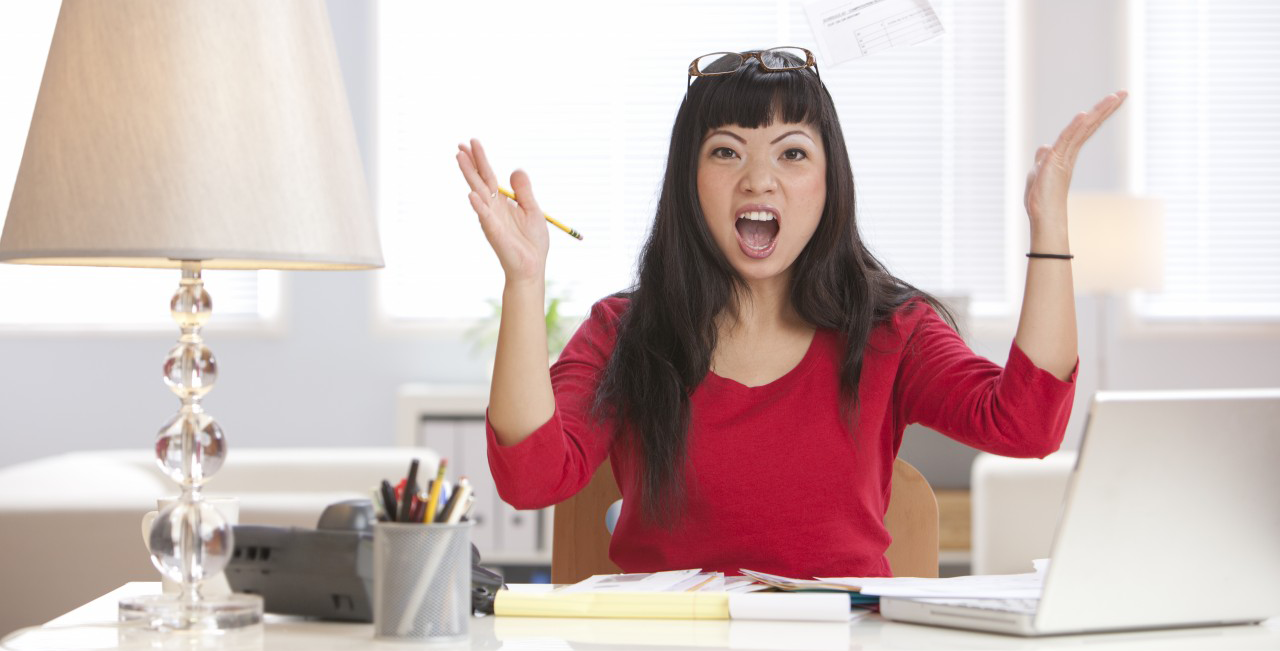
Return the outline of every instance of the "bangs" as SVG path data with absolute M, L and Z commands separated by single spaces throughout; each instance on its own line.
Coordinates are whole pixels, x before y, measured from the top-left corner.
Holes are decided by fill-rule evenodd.
M 821 83 L 810 70 L 764 71 L 754 61 L 733 74 L 698 78 L 693 84 L 690 93 L 699 134 L 733 123 L 745 128 L 757 128 L 769 126 L 777 119 L 785 123 L 801 123 L 816 126 L 821 125 L 823 101 Z

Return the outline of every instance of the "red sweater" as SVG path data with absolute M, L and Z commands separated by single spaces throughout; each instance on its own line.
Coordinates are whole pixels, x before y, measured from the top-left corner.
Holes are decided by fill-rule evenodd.
M 569 498 L 584 486 L 608 454 L 625 503 L 611 542 L 610 557 L 627 573 L 693 568 L 736 574 L 741 567 L 789 576 L 890 576 L 892 571 L 883 554 L 891 539 L 882 522 L 889 500 L 892 466 L 908 423 L 921 423 L 979 449 L 1006 456 L 1041 457 L 1059 448 L 1069 415 L 1076 383 L 1062 381 L 1034 365 L 1015 344 L 1005 369 L 975 354 L 924 302 L 910 302 L 870 334 L 859 386 L 860 410 L 853 435 L 841 426 L 838 371 L 843 349 L 837 332 L 819 330 L 798 366 L 770 384 L 751 388 L 709 372 L 692 395 L 686 471 L 686 510 L 679 526 L 667 531 L 645 523 L 639 510 L 638 459 L 611 453 L 612 429 L 595 426 L 588 412 L 601 373 L 613 350 L 618 322 L 628 305 L 627 299 L 611 298 L 598 302 L 550 371 L 557 409 L 550 420 L 517 445 L 501 446 L 488 425 L 488 457 L 500 497 L 517 508 L 542 508 Z

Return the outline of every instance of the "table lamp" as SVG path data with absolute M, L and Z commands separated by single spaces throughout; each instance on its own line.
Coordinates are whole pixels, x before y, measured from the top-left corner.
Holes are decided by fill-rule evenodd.
M 1073 279 L 1077 293 L 1097 296 L 1098 389 L 1106 388 L 1106 326 L 1109 297 L 1134 290 L 1156 290 L 1161 289 L 1164 269 L 1163 202 L 1156 198 L 1110 193 L 1071 193 L 1068 198 L 1069 236 L 1072 252 L 1075 256 L 1073 263 Z
M 213 631 L 243 627 L 262 621 L 262 599 L 252 595 L 205 598 L 199 584 L 223 571 L 234 548 L 230 525 L 202 496 L 202 487 L 223 463 L 227 448 L 222 430 L 200 404 L 216 379 L 218 364 L 200 334 L 212 311 L 201 277 L 201 269 L 363 269 L 383 266 L 379 242 L 324 0 L 119 1 L 65 0 L 60 12 L 0 244 L 0 260 L 11 263 L 180 268 L 181 281 L 169 308 L 182 333 L 163 363 L 164 381 L 181 400 L 181 410 L 160 429 L 154 447 L 160 469 L 180 486 L 181 496 L 157 517 L 150 533 L 152 561 L 164 576 L 182 584 L 179 594 L 121 600 L 120 617 L 157 630 Z

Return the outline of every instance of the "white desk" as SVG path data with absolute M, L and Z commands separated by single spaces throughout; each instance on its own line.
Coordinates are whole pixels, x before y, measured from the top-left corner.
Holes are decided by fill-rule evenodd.
M 1259 625 L 1028 639 L 887 622 L 876 615 L 868 615 L 847 623 L 799 623 L 793 622 L 504 618 L 486 617 L 472 619 L 470 644 L 445 647 L 374 641 L 372 625 L 329 623 L 270 615 L 262 628 L 234 634 L 210 645 L 176 636 L 127 639 L 115 625 L 117 602 L 121 596 L 156 592 L 156 583 L 130 583 L 44 625 L 10 639 L 8 648 L 20 650 L 133 649 L 199 651 L 218 649 L 282 651 L 445 649 L 501 649 L 505 651 L 613 649 L 661 651 L 731 649 L 803 651 L 904 649 L 1023 650 L 1029 649 L 1152 650 L 1280 649 L 1280 617 Z

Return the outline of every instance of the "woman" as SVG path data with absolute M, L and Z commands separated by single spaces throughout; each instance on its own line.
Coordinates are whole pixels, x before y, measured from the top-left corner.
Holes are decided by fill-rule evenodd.
M 498 182 L 478 140 L 459 147 L 458 163 L 472 191 L 468 197 L 507 276 L 488 418 L 490 464 L 502 498 L 520 508 L 539 508 L 562 501 L 583 487 L 607 454 L 625 500 L 609 555 L 626 572 L 692 568 L 733 573 L 744 567 L 791 576 L 888 576 L 886 513 L 892 466 L 906 424 L 922 423 L 983 450 L 1013 456 L 1043 456 L 1058 448 L 1069 416 L 1077 358 L 1071 266 L 1068 255 L 1066 196 L 1074 161 L 1083 143 L 1123 101 L 1124 93 L 1112 95 L 1073 120 L 1054 145 L 1039 148 L 1025 188 L 1032 252 L 1020 322 L 1006 369 L 974 354 L 937 314 L 938 302 L 888 273 L 863 245 L 856 226 L 852 172 L 835 110 L 808 51 L 799 59 L 773 49 L 718 57 L 711 66 L 691 65 L 692 82 L 675 122 L 657 213 L 632 291 L 599 301 L 550 372 L 546 369 L 543 294 L 548 232 L 527 175 L 518 171 L 510 177 L 518 202 L 497 195 Z

